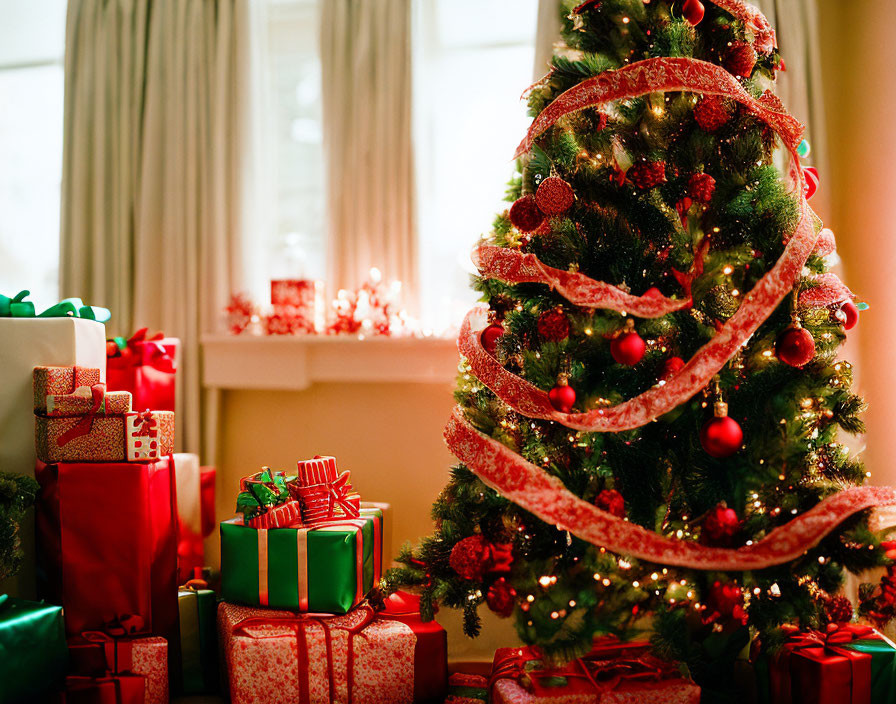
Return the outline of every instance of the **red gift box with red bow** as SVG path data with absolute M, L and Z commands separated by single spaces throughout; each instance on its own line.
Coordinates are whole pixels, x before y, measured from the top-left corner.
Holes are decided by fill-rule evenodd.
M 142 328 L 128 339 L 116 338 L 107 342 L 107 388 L 112 391 L 129 391 L 133 396 L 133 407 L 138 410 L 150 409 L 162 411 L 175 411 L 176 380 L 177 362 L 180 342 L 178 338 L 166 337 L 160 332 L 149 336 L 147 328 Z

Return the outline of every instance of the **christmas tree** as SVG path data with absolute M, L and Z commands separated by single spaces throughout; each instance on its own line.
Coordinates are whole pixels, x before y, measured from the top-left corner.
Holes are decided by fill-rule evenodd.
M 866 468 L 837 441 L 841 433 L 862 433 L 863 400 L 851 391 L 851 365 L 836 354 L 858 314 L 853 294 L 828 268 L 836 243 L 808 206 L 818 175 L 801 163 L 809 151 L 801 126 L 774 94 L 776 74 L 784 68 L 773 29 L 757 10 L 738 0 L 592 0 L 564 6 L 563 50 L 557 52 L 549 74 L 527 91 L 533 124 L 518 149 L 518 174 L 509 186 L 509 206 L 474 253 L 484 306 L 467 316 L 460 335 L 461 364 L 454 411 L 445 435 L 460 463 L 433 508 L 437 532 L 400 556 L 403 566 L 390 574 L 391 585 L 419 585 L 428 613 L 439 603 L 464 609 L 466 633 L 478 634 L 480 605 L 516 620 L 520 637 L 557 661 L 583 655 L 601 633 L 630 638 L 649 633 L 658 654 L 684 662 L 709 697 L 729 702 L 734 659 L 750 642 L 771 652 L 782 640 L 781 624 L 816 627 L 853 618 L 853 608 L 836 596 L 845 573 L 890 563 L 868 523 L 869 508 L 896 500 L 890 489 L 864 487 Z

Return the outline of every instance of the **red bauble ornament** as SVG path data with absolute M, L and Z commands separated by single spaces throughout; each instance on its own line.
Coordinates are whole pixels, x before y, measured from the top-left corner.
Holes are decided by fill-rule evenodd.
M 697 201 L 706 204 L 710 203 L 712 199 L 717 181 L 710 175 L 705 173 L 696 173 L 691 176 L 689 180 L 689 193 L 692 198 Z
M 573 190 L 569 183 L 558 177 L 552 176 L 543 180 L 536 189 L 535 199 L 537 206 L 543 213 L 549 216 L 555 216 L 564 213 L 573 205 L 575 198 Z
M 737 41 L 733 43 L 725 60 L 724 65 L 727 70 L 736 76 L 747 78 L 751 76 L 758 58 L 757 53 L 751 43 Z
M 611 489 L 605 489 L 598 494 L 594 502 L 597 507 L 617 517 L 621 518 L 625 518 L 625 505 L 624 498 L 619 491 Z
M 450 566 L 461 578 L 480 582 L 492 566 L 492 554 L 491 545 L 483 535 L 474 535 L 463 539 L 454 545 L 450 554 L 449 561 Z
M 503 618 L 509 617 L 513 612 L 515 602 L 516 592 L 512 586 L 502 577 L 495 581 L 490 587 L 486 595 L 486 602 L 489 608 L 498 615 Z
M 850 330 L 857 324 L 859 316 L 859 310 L 854 302 L 848 300 L 841 306 L 837 316 L 840 319 L 845 330 Z
M 611 355 L 617 363 L 623 364 L 629 366 L 633 366 L 639 363 L 644 357 L 646 350 L 646 343 L 634 329 L 633 321 L 629 320 L 624 331 L 612 340 L 610 346 Z
M 675 356 L 669 358 L 664 361 L 662 372 L 661 379 L 665 380 L 671 377 L 680 371 L 685 365 L 684 359 Z
M 515 201 L 510 209 L 509 216 L 512 225 L 520 231 L 524 233 L 534 232 L 542 223 L 545 217 L 543 212 L 539 208 L 533 195 L 525 195 Z
M 496 323 L 494 323 L 487 326 L 482 332 L 480 336 L 480 339 L 483 346 L 491 355 L 495 355 L 497 342 L 498 340 L 505 332 L 503 326 Z
M 629 181 L 638 188 L 644 190 L 648 190 L 666 182 L 666 162 L 661 160 L 659 161 L 641 161 L 635 164 L 626 172 L 626 176 Z
M 704 518 L 701 536 L 701 542 L 716 547 L 732 547 L 741 529 L 741 523 L 735 511 L 721 503 L 708 512 Z
M 725 618 L 732 618 L 746 622 L 746 615 L 743 607 L 744 601 L 743 591 L 738 585 L 731 583 L 723 583 L 716 581 L 711 586 L 706 600 L 709 611 L 714 612 L 719 616 Z
M 805 196 L 807 200 L 812 198 L 817 191 L 820 182 L 818 172 L 815 167 L 806 167 L 804 170 L 806 184 L 805 185 Z
M 853 606 L 850 600 L 842 596 L 829 598 L 824 604 L 825 615 L 829 622 L 838 625 L 848 623 L 852 620 L 854 613 Z
M 561 413 L 569 413 L 572 409 L 576 400 L 576 395 L 575 391 L 568 383 L 568 379 L 565 375 L 561 375 L 556 385 L 549 392 L 549 399 L 554 409 Z
M 775 345 L 776 356 L 782 361 L 791 366 L 799 368 L 811 361 L 815 354 L 815 343 L 813 337 L 805 328 L 796 325 L 784 331 L 777 339 Z
M 727 124 L 731 118 L 733 110 L 729 102 L 718 96 L 706 96 L 699 101 L 694 109 L 694 117 L 699 126 L 706 132 L 713 133 L 717 131 Z
M 715 407 L 715 416 L 704 423 L 700 432 L 700 441 L 705 451 L 711 456 L 719 459 L 726 458 L 736 453 L 740 448 L 743 441 L 743 432 L 739 424 L 727 415 L 727 404 L 719 402 Z
M 537 323 L 537 329 L 541 337 L 547 341 L 558 342 L 569 338 L 570 326 L 568 318 L 561 309 L 553 309 L 543 312 L 539 317 Z
M 685 20 L 693 26 L 697 25 L 704 19 L 705 9 L 702 3 L 698 0 L 685 0 L 682 10 Z

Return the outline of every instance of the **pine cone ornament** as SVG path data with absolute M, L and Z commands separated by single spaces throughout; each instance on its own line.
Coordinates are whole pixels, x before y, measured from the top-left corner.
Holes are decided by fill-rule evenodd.
M 503 618 L 509 617 L 513 612 L 515 602 L 516 592 L 512 586 L 502 577 L 495 581 L 489 589 L 486 595 L 486 602 L 489 608 L 498 615 Z
M 750 77 L 752 73 L 758 58 L 757 52 L 751 44 L 744 42 L 734 42 L 731 47 L 724 61 L 724 65 L 727 70 L 736 76 L 746 78 Z
M 732 106 L 725 100 L 717 96 L 706 96 L 699 101 L 694 109 L 694 117 L 699 126 L 705 131 L 709 133 L 713 133 L 717 131 L 727 124 L 731 118 L 733 113 Z
M 690 177 L 688 185 L 690 197 L 701 203 L 707 204 L 711 202 L 714 192 L 716 184 L 715 180 L 711 175 L 704 173 L 696 173 Z
M 595 505 L 599 508 L 617 517 L 621 518 L 625 518 L 625 503 L 624 498 L 619 491 L 611 489 L 606 489 L 601 491 L 595 499 Z
M 526 233 L 535 232 L 545 219 L 544 215 L 537 205 L 534 196 L 530 195 L 526 195 L 516 200 L 510 208 L 509 217 L 512 224 L 515 227 L 521 232 Z
M 492 554 L 491 545 L 483 535 L 473 535 L 461 540 L 452 548 L 449 560 L 450 567 L 462 578 L 473 581 L 481 581 L 492 565 Z
M 711 289 L 703 300 L 700 305 L 701 310 L 714 320 L 724 322 L 731 318 L 737 311 L 739 306 L 738 299 L 732 295 L 731 291 L 725 285 L 717 285 Z
M 557 308 L 543 312 L 539 317 L 537 323 L 538 333 L 544 341 L 557 342 L 567 339 L 570 333 L 570 326 L 568 318 L 561 309 Z
M 825 615 L 829 623 L 840 624 L 849 623 L 853 617 L 853 607 L 851 602 L 847 597 L 840 596 L 828 599 L 824 605 Z
M 632 166 L 626 174 L 627 179 L 638 188 L 644 190 L 650 189 L 666 182 L 666 165 L 665 161 L 641 161 Z

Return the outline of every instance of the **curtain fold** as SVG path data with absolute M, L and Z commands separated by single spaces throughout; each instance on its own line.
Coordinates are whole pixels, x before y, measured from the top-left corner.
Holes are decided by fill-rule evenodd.
M 378 266 L 385 278 L 403 281 L 405 301 L 415 301 L 418 279 L 411 112 L 411 0 L 324 0 L 321 7 L 322 100 L 327 190 L 329 284 L 335 289 L 356 287 L 368 278 L 369 266 Z
M 248 71 L 248 1 L 162 0 L 71 0 L 67 22 L 60 284 L 63 296 L 77 295 L 109 306 L 114 316 L 109 329 L 125 335 L 138 325 L 163 330 L 183 341 L 178 398 L 180 445 L 213 461 L 214 439 L 202 444 L 200 336 L 219 327 L 220 305 L 240 283 L 243 177 L 242 163 L 247 127 L 245 118 Z

